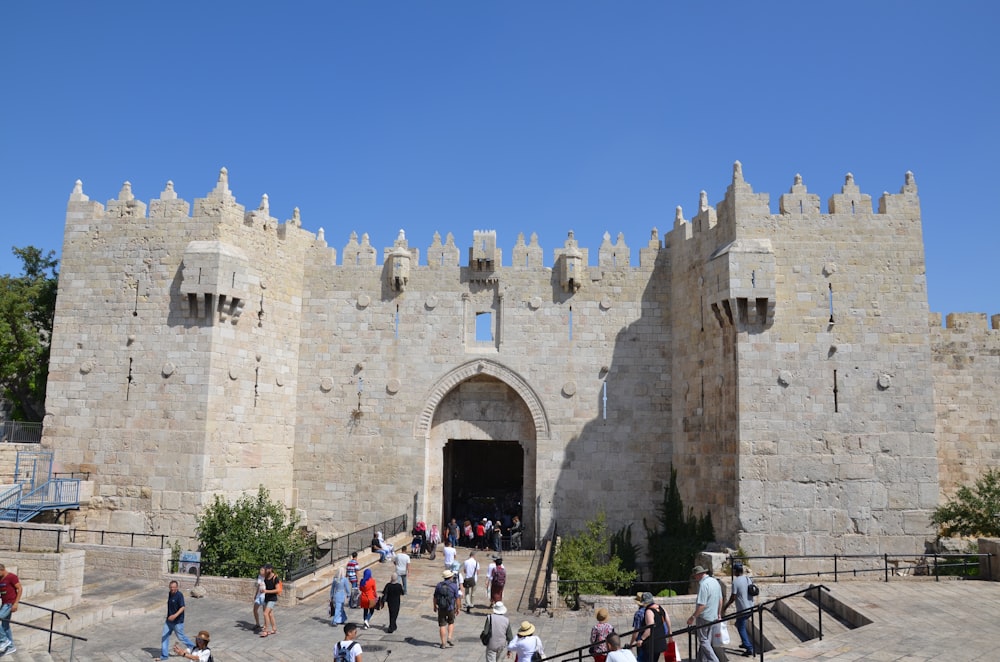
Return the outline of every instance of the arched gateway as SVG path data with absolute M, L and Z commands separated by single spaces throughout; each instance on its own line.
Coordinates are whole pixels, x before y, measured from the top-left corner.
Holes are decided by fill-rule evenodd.
M 549 424 L 540 400 L 524 379 L 506 367 L 492 360 L 478 359 L 459 366 L 447 373 L 431 387 L 415 427 L 415 437 L 424 441 L 426 451 L 423 511 L 431 523 L 454 518 L 520 514 L 526 526 L 525 545 L 533 540 L 537 529 L 535 504 L 538 493 L 536 463 L 538 442 L 549 438 Z

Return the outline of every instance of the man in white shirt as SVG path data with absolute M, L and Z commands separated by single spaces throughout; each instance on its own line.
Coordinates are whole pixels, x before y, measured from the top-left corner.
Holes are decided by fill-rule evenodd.
M 466 609 L 469 614 L 471 610 L 474 600 L 474 593 L 477 582 L 480 566 L 475 557 L 475 552 L 471 550 L 468 559 L 463 563 L 462 572 L 464 578 L 463 585 L 465 589 Z
M 356 624 L 348 622 L 344 627 L 345 639 L 337 643 L 334 649 L 334 661 L 339 662 L 342 658 L 348 662 L 362 662 L 362 649 L 360 644 L 355 640 L 358 632 L 358 628 Z
M 407 592 L 407 581 L 408 567 L 410 563 L 410 556 L 405 552 L 405 548 L 401 548 L 401 550 L 395 554 L 395 567 L 396 573 L 400 578 L 404 596 Z
M 457 551 L 449 538 L 445 541 L 443 549 L 444 565 L 445 569 L 454 571 L 458 568 L 455 562 Z
M 636 662 L 636 658 L 630 650 L 622 648 L 620 638 L 618 634 L 612 633 L 605 640 L 609 652 L 608 653 L 605 662 Z

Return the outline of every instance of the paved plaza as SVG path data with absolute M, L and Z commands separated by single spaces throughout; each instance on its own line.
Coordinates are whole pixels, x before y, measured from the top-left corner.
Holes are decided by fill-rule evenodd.
M 1000 660 L 1000 583 L 914 579 L 887 583 L 854 581 L 828 584 L 833 593 L 875 621 L 871 625 L 766 656 L 768 660 L 866 660 L 920 662 L 932 660 Z M 282 602 L 276 611 L 279 635 L 263 638 L 252 633 L 253 622 L 249 600 L 238 602 L 211 596 L 187 600 L 186 632 L 191 635 L 204 628 L 211 632 L 213 653 L 217 662 L 332 660 L 332 648 L 342 635 L 342 628 L 329 625 L 325 590 L 293 606 Z M 440 560 L 413 559 L 408 594 L 404 597 L 396 633 L 386 634 L 388 612 L 376 612 L 371 629 L 359 633 L 365 662 L 467 661 L 484 660 L 484 649 L 477 638 L 487 611 L 485 590 L 477 589 L 475 610 L 458 616 L 454 648 L 439 649 L 436 620 L 431 605 L 433 589 L 443 568 Z M 157 656 L 164 605 L 151 610 L 121 609 L 122 614 L 83 633 L 90 641 L 78 646 L 75 659 L 120 662 L 145 662 Z M 561 610 L 534 615 L 527 611 L 526 587 L 532 556 L 504 555 L 509 577 L 505 597 L 513 625 L 527 619 L 534 623 L 549 655 L 583 645 L 594 621 L 591 612 Z M 621 609 L 612 611 L 611 621 L 619 633 L 631 629 L 631 606 L 626 601 Z M 371 566 L 380 591 L 393 571 L 388 563 Z M 669 608 L 677 629 L 690 608 L 686 603 Z M 145 601 L 165 602 L 166 584 L 146 592 Z M 20 650 L 6 659 L 47 661 L 48 657 Z M 68 646 L 63 641 L 54 648 L 52 659 L 67 660 Z M 767 585 L 767 597 L 782 595 L 782 584 Z M 361 622 L 361 610 L 349 610 L 350 619 Z M 459 549 L 459 560 L 466 558 L 468 551 Z M 484 570 L 489 558 L 479 554 Z M 734 649 L 728 659 L 740 659 Z M 686 641 L 679 641 L 682 652 L 686 651 Z

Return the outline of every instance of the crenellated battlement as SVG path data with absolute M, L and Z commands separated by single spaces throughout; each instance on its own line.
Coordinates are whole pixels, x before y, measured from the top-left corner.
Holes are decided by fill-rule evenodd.
M 862 193 L 849 172 L 840 191 L 829 198 L 827 215 L 822 215 L 819 196 L 808 191 L 800 174 L 796 174 L 789 192 L 780 196 L 778 214 L 771 214 L 768 193 L 756 193 L 744 177 L 741 163 L 736 161 L 724 198 L 715 206 L 709 205 L 706 191 L 700 191 L 697 215 L 685 220 L 682 206 L 676 206 L 673 228 L 664 242 L 651 242 L 640 251 L 640 268 L 651 268 L 657 251 L 671 244 L 670 236 L 682 243 L 712 232 L 710 241 L 729 241 L 745 225 L 760 221 L 794 222 L 815 219 L 835 223 L 852 218 L 866 218 L 889 215 L 919 220 L 919 202 L 914 175 L 908 171 L 899 194 L 883 193 L 878 202 L 878 212 L 873 212 L 871 195 Z M 158 219 L 180 222 L 197 219 L 258 229 L 279 239 L 286 239 L 290 228 L 307 234 L 317 247 L 327 248 L 327 240 L 324 228 L 313 234 L 303 229 L 299 207 L 294 208 L 290 219 L 281 222 L 271 214 L 268 195 L 263 193 L 259 206 L 249 211 L 237 201 L 229 186 L 228 169 L 221 168 L 215 188 L 192 204 L 178 197 L 171 180 L 158 197 L 147 205 L 134 197 L 130 181 L 124 183 L 117 197 L 101 205 L 84 194 L 82 182 L 78 179 L 68 201 L 68 229 L 81 230 L 87 220 Z M 409 249 L 411 266 L 436 268 L 461 266 L 461 253 L 450 232 L 442 245 L 440 234 L 435 233 L 426 252 L 427 262 L 420 266 L 418 249 Z M 379 250 L 372 244 L 369 233 L 352 232 L 343 249 L 341 267 L 377 267 Z M 500 239 L 494 230 L 481 230 L 474 234 L 467 264 L 490 265 L 492 269 L 501 267 Z M 631 249 L 620 232 L 612 244 L 610 233 L 605 232 L 598 250 L 598 267 L 607 270 L 631 268 Z M 532 233 L 528 244 L 520 233 L 512 250 L 510 266 L 517 268 L 543 268 L 545 250 L 538 242 L 538 234 Z M 554 269 L 560 264 L 589 266 L 589 248 L 580 246 L 570 229 L 568 241 L 552 250 Z M 474 256 L 483 240 L 490 242 L 491 256 Z M 395 243 L 382 248 L 383 262 L 401 247 Z M 332 249 L 330 263 L 337 264 L 336 251 Z
M 995 314 L 991 316 L 987 313 L 978 312 L 972 313 L 967 312 L 955 313 L 948 313 L 945 317 L 940 313 L 931 313 L 929 317 L 929 326 L 933 329 L 938 329 L 945 333 L 950 332 L 957 334 L 969 336 L 979 336 L 1000 335 L 992 333 L 1000 330 L 1000 314 Z M 942 327 L 942 318 L 945 322 Z

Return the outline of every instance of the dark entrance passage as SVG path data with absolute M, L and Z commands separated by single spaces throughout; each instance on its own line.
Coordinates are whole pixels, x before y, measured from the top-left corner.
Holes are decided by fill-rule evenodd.
M 498 518 L 508 527 L 513 514 L 523 518 L 522 507 L 524 459 L 522 449 L 518 441 L 498 441 L 460 440 L 450 439 L 444 447 L 444 469 L 443 512 L 447 521 L 454 517 L 460 524 L 466 519 L 474 522 L 484 517 L 494 520 Z

